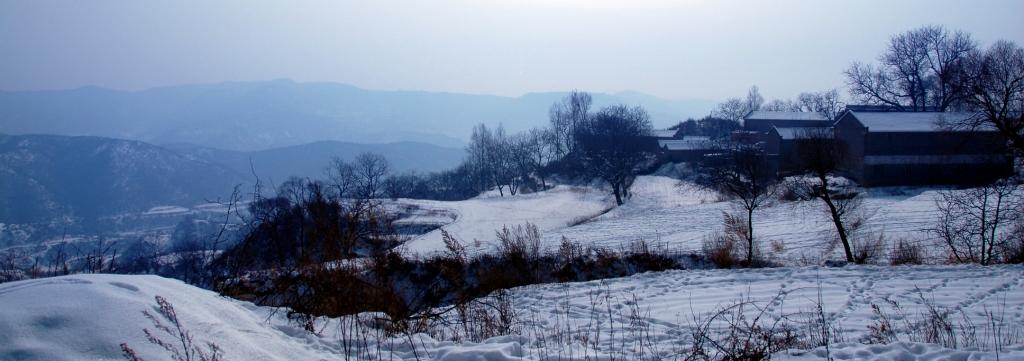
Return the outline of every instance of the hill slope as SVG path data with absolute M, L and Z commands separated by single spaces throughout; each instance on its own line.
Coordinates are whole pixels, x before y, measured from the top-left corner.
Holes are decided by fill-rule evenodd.
M 87 218 L 148 209 L 153 206 L 173 204 L 192 204 L 230 194 L 233 186 L 244 179 L 241 175 L 223 166 L 200 159 L 185 156 L 170 150 L 142 142 L 96 137 L 69 137 L 45 135 L 31 135 L 15 136 L 0 134 L 0 191 L 0 222 L 9 223 L 32 222 L 51 217 L 70 216 Z

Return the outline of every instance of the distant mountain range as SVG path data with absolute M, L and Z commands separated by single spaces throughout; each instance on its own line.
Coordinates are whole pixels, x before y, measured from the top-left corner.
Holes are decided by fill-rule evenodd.
M 171 205 L 190 207 L 208 200 L 227 197 L 235 185 L 253 181 L 252 168 L 268 187 L 278 184 L 289 176 L 320 178 L 333 157 L 349 159 L 362 152 L 375 152 L 388 158 L 396 172 L 411 170 L 427 172 L 456 166 L 463 156 L 463 150 L 422 143 L 356 144 L 330 141 L 251 152 L 232 151 L 181 144 L 165 147 L 138 141 L 87 136 L 27 135 L 0 135 L 0 223 L 21 223 L 40 222 L 65 217 L 85 219 L 142 211 L 156 206 Z
M 253 170 L 264 183 L 276 185 L 290 176 L 295 176 L 314 179 L 323 177 L 327 168 L 335 156 L 349 161 L 359 154 L 368 152 L 382 155 L 388 159 L 392 172 L 399 173 L 408 171 L 429 172 L 452 168 L 458 165 L 464 157 L 465 151 L 460 148 L 451 148 L 418 142 L 400 142 L 381 144 L 363 144 L 333 141 L 321 141 L 312 143 L 251 152 L 235 151 L 184 144 L 167 145 L 168 148 L 197 159 L 219 164 L 247 177 L 251 181 Z
M 122 91 L 91 87 L 67 90 L 0 92 L 0 133 L 23 134 L 87 135 L 139 140 L 160 145 L 187 143 L 205 147 L 241 151 L 253 151 L 329 140 L 362 143 L 418 142 L 460 148 L 468 138 L 473 125 L 483 122 L 492 125 L 503 124 L 511 133 L 547 123 L 549 105 L 565 96 L 564 92 L 532 93 L 517 97 L 412 91 L 386 91 L 368 90 L 338 83 L 298 83 L 286 80 L 256 82 L 241 82 L 163 87 L 137 91 Z M 614 94 L 594 94 L 594 107 L 620 103 L 645 106 L 656 126 L 667 126 L 677 121 L 706 114 L 714 105 L 708 101 L 674 101 L 634 92 L 623 92 Z

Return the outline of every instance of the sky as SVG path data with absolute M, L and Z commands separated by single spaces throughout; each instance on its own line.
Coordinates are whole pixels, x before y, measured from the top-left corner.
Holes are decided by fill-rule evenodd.
M 0 0 L 0 90 L 40 90 L 95 86 L 127 90 L 182 84 L 287 79 L 304 82 L 339 82 L 377 90 L 418 90 L 515 96 L 530 92 L 578 89 L 599 92 L 637 91 L 672 99 L 716 100 L 744 94 L 751 85 L 758 85 L 766 98 L 790 98 L 801 92 L 846 87 L 842 73 L 852 61 L 872 61 L 883 51 L 890 35 L 932 23 L 968 32 L 983 46 L 1001 38 L 1024 44 L 1024 1 L 768 1 L 542 0 L 496 1 L 98 1 Z

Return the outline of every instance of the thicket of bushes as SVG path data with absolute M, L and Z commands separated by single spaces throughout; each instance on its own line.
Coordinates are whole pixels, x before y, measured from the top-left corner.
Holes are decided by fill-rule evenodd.
M 394 320 L 406 320 L 427 317 L 436 307 L 461 305 L 499 290 L 539 283 L 582 281 L 631 275 L 637 273 L 681 268 L 696 261 L 696 256 L 668 256 L 664 250 L 657 250 L 640 240 L 627 249 L 619 251 L 587 247 L 565 240 L 557 252 L 543 252 L 540 246 L 540 233 L 534 225 L 528 224 L 500 230 L 496 235 L 499 245 L 495 252 L 476 255 L 467 254 L 463 244 L 445 232 L 446 249 L 444 253 L 422 258 L 407 258 L 394 248 L 375 254 L 370 257 L 343 262 L 309 263 L 284 271 L 280 268 L 269 270 L 252 269 L 233 273 L 218 280 L 215 284 L 217 290 L 232 297 L 251 300 L 263 304 L 289 307 L 298 317 L 337 316 L 368 312 L 383 312 Z

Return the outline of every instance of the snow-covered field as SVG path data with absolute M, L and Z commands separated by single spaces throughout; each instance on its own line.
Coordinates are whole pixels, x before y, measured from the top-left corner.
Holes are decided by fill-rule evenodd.
M 639 239 L 676 252 L 699 252 L 704 239 L 720 230 L 724 211 L 735 211 L 733 203 L 718 200 L 716 196 L 694 186 L 664 176 L 643 176 L 638 178 L 632 189 L 633 195 L 624 205 L 600 214 L 615 203 L 606 193 L 596 189 L 579 187 L 559 187 L 549 191 L 511 197 L 484 197 L 458 202 L 405 201 L 426 208 L 455 214 L 455 220 L 444 229 L 469 245 L 471 251 L 486 251 L 494 248 L 495 231 L 505 226 L 513 226 L 528 222 L 537 224 L 544 237 L 543 247 L 553 249 L 559 246 L 563 237 L 585 245 L 619 249 Z M 767 255 L 780 263 L 793 265 L 818 264 L 827 259 L 841 259 L 841 249 L 834 241 L 834 229 L 819 200 L 799 202 L 781 202 L 755 212 L 754 231 Z M 880 236 L 889 242 L 899 239 L 922 244 L 926 250 L 934 244 L 926 231 L 937 219 L 934 200 L 937 194 L 935 189 L 921 188 L 869 189 L 857 214 L 865 220 L 864 225 L 856 235 L 856 242 L 876 241 Z M 439 229 L 409 241 L 408 250 L 423 254 L 443 250 Z M 588 222 L 572 226 L 569 221 L 591 218 Z M 928 256 L 935 260 L 942 255 L 934 248 Z M 882 244 L 883 251 L 888 249 L 888 244 Z
M 558 186 L 550 190 L 543 192 L 502 197 L 496 194 L 488 193 L 479 197 L 463 201 L 450 202 L 419 200 L 402 200 L 402 203 L 414 205 L 426 210 L 437 210 L 436 214 L 453 215 L 454 220 L 448 220 L 449 224 L 442 228 L 454 235 L 467 246 L 467 251 L 475 253 L 493 251 L 495 232 L 506 226 L 513 227 L 529 222 L 536 225 L 543 233 L 551 232 L 566 228 L 575 220 L 599 215 L 614 204 L 606 192 L 587 187 Z M 407 243 L 405 247 L 411 253 L 424 255 L 443 250 L 444 246 L 440 230 L 435 230 L 426 234 L 418 236 Z
M 391 340 L 380 352 L 396 359 L 460 360 L 607 359 L 608 354 L 639 360 L 641 350 L 649 360 L 653 353 L 670 360 L 680 358 L 693 320 L 741 299 L 764 303 L 773 317 L 810 310 L 821 293 L 827 317 L 842 328 L 846 343 L 831 346 L 830 355 L 836 359 L 929 360 L 972 360 L 995 359 L 996 353 L 973 350 L 956 351 L 925 344 L 860 345 L 856 343 L 867 331 L 867 324 L 873 321 L 870 306 L 888 299 L 898 302 L 910 316 L 921 311 L 921 295 L 942 307 L 979 321 L 987 311 L 998 312 L 1010 326 L 1024 324 L 1024 266 L 951 266 L 883 267 L 864 266 L 840 268 L 805 267 L 743 270 L 673 271 L 600 281 L 520 287 L 510 293 L 524 330 L 521 335 L 501 336 L 475 343 L 456 344 L 420 334 Z M 216 342 L 228 360 L 303 360 L 340 359 L 344 347 L 339 332 L 329 326 L 317 337 L 286 321 L 282 312 L 226 298 L 176 281 L 153 276 L 125 275 L 77 275 L 0 284 L 0 360 L 120 360 L 120 343 L 126 343 L 147 360 L 169 359 L 164 351 L 147 341 L 141 329 L 148 328 L 166 339 L 141 312 L 155 312 L 154 296 L 166 297 L 197 342 Z M 776 359 L 822 359 L 825 350 L 789 350 L 776 355 Z M 1024 349 L 1014 345 L 999 354 L 1001 360 L 1024 360 Z M 582 342 L 593 342 L 586 357 L 583 352 Z M 656 341 L 646 350 L 641 339 Z M 557 336 L 564 336 L 565 345 L 557 345 Z M 639 317 L 630 317 L 631 309 L 637 309 Z M 410 339 L 417 345 L 415 350 L 407 345 Z M 769 302 L 782 292 L 781 301 Z M 610 311 L 611 317 L 593 315 Z
M 754 229 L 768 255 L 786 267 L 759 269 L 670 271 L 588 282 L 538 285 L 512 289 L 508 294 L 516 318 L 515 333 L 470 343 L 445 340 L 446 330 L 387 339 L 366 349 L 357 348 L 355 358 L 454 360 L 537 360 L 680 359 L 687 352 L 695 325 L 723 307 L 745 301 L 765 309 L 768 319 L 807 323 L 817 304 L 844 341 L 821 349 L 780 351 L 773 359 L 950 360 L 1024 360 L 1024 266 L 853 266 L 834 268 L 816 266 L 826 259 L 839 259 L 839 250 L 832 247 L 831 225 L 817 202 L 786 202 L 756 212 Z M 345 319 L 329 320 L 317 336 L 286 320 L 286 312 L 230 299 L 172 280 L 153 276 L 75 275 L 0 284 L 0 360 L 121 360 L 120 343 L 126 343 L 147 360 L 169 359 L 164 351 L 147 340 L 141 329 L 156 330 L 143 311 L 155 312 L 155 295 L 167 298 L 199 342 L 217 342 L 228 360 L 342 360 L 354 336 L 343 332 Z M 556 248 L 564 237 L 581 244 L 616 249 L 640 239 L 676 252 L 698 252 L 704 239 L 720 230 L 723 213 L 733 207 L 707 192 L 664 176 L 639 177 L 628 202 L 619 208 L 606 192 L 588 187 L 560 186 L 545 192 L 507 197 L 490 194 L 460 202 L 401 200 L 399 206 L 415 206 L 416 211 L 401 221 L 413 224 L 446 224 L 443 228 L 464 242 L 471 253 L 494 250 L 496 229 L 531 222 L 543 232 L 543 247 Z M 872 304 L 891 314 L 895 328 L 907 327 L 909 320 L 922 317 L 929 301 L 958 322 L 973 322 L 982 338 L 993 319 L 1004 329 L 1017 330 L 1017 344 L 998 353 L 974 348 L 955 350 L 919 343 L 905 335 L 889 346 L 860 344 L 879 319 Z M 903 239 L 925 245 L 934 261 L 942 254 L 923 231 L 935 223 L 935 189 L 872 189 L 863 200 L 860 239 Z M 415 237 L 402 247 L 411 254 L 428 254 L 444 249 L 440 229 Z M 377 323 L 367 322 L 371 336 L 382 334 Z

